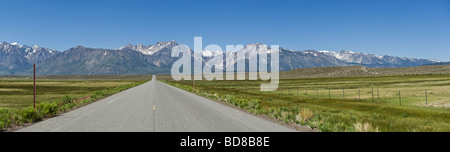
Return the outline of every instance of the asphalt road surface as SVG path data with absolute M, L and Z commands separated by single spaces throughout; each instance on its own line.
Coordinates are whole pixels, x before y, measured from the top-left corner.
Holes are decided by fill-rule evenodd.
M 23 132 L 284 132 L 297 131 L 292 129 L 272 122 L 207 99 L 194 94 L 158 81 L 157 82 L 155 76 L 151 81 L 80 108 L 53 118 L 40 122 L 16 131 Z

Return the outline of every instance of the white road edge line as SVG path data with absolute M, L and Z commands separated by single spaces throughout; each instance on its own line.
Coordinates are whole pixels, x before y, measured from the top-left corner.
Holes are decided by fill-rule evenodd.
M 115 101 L 115 99 L 114 99 L 110 101 L 107 103 L 109 104 Z

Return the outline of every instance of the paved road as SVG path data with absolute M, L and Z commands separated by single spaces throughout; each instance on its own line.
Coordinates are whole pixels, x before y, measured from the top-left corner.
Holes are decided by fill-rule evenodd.
M 24 132 L 125 132 L 129 131 L 134 132 L 230 132 L 258 132 L 262 131 L 281 132 L 296 131 L 294 130 L 235 109 L 182 90 L 158 81 L 153 76 L 153 80 L 141 85 L 122 92 L 83 107 L 50 119 L 43 121 L 17 131 Z

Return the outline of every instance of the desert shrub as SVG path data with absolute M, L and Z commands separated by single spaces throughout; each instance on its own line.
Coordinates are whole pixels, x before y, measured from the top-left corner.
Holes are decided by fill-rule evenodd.
M 141 83 L 134 83 L 134 84 L 118 86 L 114 88 L 99 90 L 94 91 L 90 97 L 91 97 L 91 101 L 96 101 L 94 100 L 100 99 L 113 94 L 119 92 L 123 91 L 129 88 L 139 85 Z
M 365 123 L 358 122 L 353 125 L 353 126 L 356 132 L 379 132 L 379 128 L 377 127 L 372 126 L 371 124 L 367 122 Z
M 288 115 L 289 117 L 289 112 L 281 110 L 281 120 L 284 120 L 282 121 L 286 123 L 286 124 L 290 122 L 289 118 Z
M 282 110 L 274 108 L 272 114 L 273 117 L 277 119 L 282 118 L 281 111 Z
M 245 99 L 239 99 L 235 100 L 235 101 L 233 105 L 237 106 L 242 109 L 247 109 L 248 103 L 249 102 Z
M 66 104 L 62 106 L 59 107 L 59 111 L 64 112 L 68 111 L 74 108 L 76 104 L 74 103 L 69 103 L 71 104 Z
M 8 126 L 4 123 L 6 122 L 0 121 L 0 130 L 2 130 Z
M 227 103 L 231 104 L 235 102 L 236 98 L 232 95 L 227 94 L 225 97 L 224 101 Z
M 106 89 L 102 90 L 98 90 L 94 91 L 92 95 L 90 96 L 92 100 L 95 100 L 100 99 L 104 97 L 112 94 L 110 90 Z
M 94 100 L 101 98 L 99 96 L 93 93 L 94 94 L 90 95 L 91 100 L 96 101 Z M 96 92 L 96 91 L 95 90 L 95 92 Z
M 25 123 L 28 122 L 33 123 L 31 122 L 35 122 L 41 120 L 42 117 L 39 114 L 37 110 L 32 107 L 26 107 L 28 108 L 24 108 L 19 111 L 21 117 L 21 121 Z
M 12 121 L 11 121 L 13 113 L 8 109 L 4 108 L 0 108 L 0 130 L 2 130 L 6 128 L 10 125 Z
M 219 99 L 220 97 L 217 93 L 213 92 L 207 92 L 203 95 L 213 99 Z
M 60 101 L 61 100 L 64 104 L 68 104 L 73 102 L 71 101 L 75 100 L 71 97 L 66 95 L 66 96 L 61 97 Z
M 260 108 L 255 110 L 255 114 L 262 114 L 269 115 L 269 110 L 264 108 Z
M 56 103 L 42 102 L 37 105 L 37 109 L 40 115 L 44 117 L 52 117 L 56 115 L 57 114 L 58 106 Z
M 81 103 L 86 104 L 90 102 L 90 100 L 85 100 L 87 99 L 83 100 L 82 99 Z
M 319 126 L 318 125 L 318 129 L 322 132 L 333 132 L 334 130 L 334 129 L 330 124 L 326 123 L 324 124 L 323 124 Z
M 102 96 L 106 94 L 104 90 L 97 90 L 92 93 L 97 96 Z
M 256 99 L 253 99 L 249 101 L 248 104 L 248 108 L 251 109 L 260 109 L 260 100 Z
M 58 109 L 60 112 L 66 112 L 67 108 L 67 106 L 65 105 L 60 106 Z
M 296 120 L 296 116 L 295 113 L 289 112 L 287 116 L 287 118 L 290 122 L 294 122 L 294 124 Z
M 270 107 L 268 111 L 270 115 L 271 114 L 274 113 L 276 110 L 274 107 Z
M 313 111 L 309 109 L 305 108 L 306 109 L 303 109 L 297 114 L 296 119 L 297 121 L 302 122 L 306 122 L 311 119 L 314 115 Z
M 323 123 L 324 125 L 324 121 L 319 120 L 317 119 L 318 120 L 311 119 L 308 123 L 307 125 L 311 127 L 312 128 L 316 128 L 322 125 Z M 306 125 L 306 123 L 301 124 L 304 125 Z
M 349 129 L 346 125 L 346 124 L 342 122 L 337 122 L 339 123 L 325 123 L 319 126 L 318 125 L 318 129 L 322 132 L 345 132 L 349 131 Z
M 67 108 L 68 110 L 73 109 L 77 107 L 77 104 L 73 103 L 69 104 L 67 104 Z

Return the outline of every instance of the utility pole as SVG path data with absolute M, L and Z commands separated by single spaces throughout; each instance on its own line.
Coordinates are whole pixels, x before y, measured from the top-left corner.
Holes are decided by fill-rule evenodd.
M 36 99 L 35 101 L 36 94 L 36 87 L 35 83 L 36 79 L 36 65 L 34 62 L 33 69 L 33 106 L 34 110 L 35 108 Z

